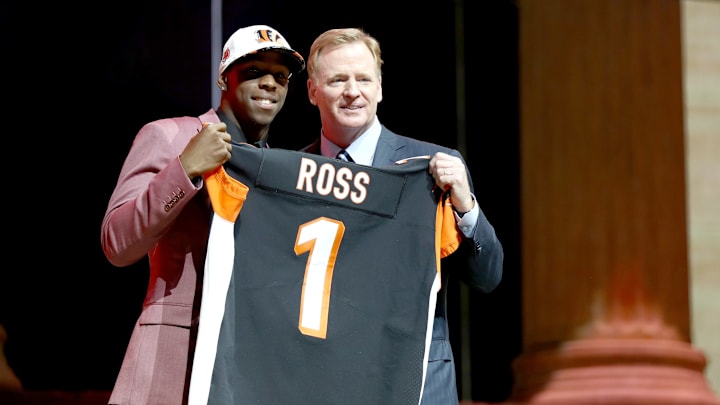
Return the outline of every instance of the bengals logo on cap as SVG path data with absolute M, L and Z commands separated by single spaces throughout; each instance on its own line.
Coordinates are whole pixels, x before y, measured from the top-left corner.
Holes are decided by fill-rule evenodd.
M 260 29 L 255 32 L 256 40 L 260 43 L 268 42 L 272 42 L 276 43 L 281 46 L 289 48 L 288 44 L 280 34 L 272 30 L 264 29 Z

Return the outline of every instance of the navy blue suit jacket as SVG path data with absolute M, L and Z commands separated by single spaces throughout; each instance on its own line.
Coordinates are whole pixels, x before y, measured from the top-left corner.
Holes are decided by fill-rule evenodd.
M 458 405 L 458 399 L 454 360 L 449 340 L 449 331 L 447 317 L 447 286 L 449 270 L 441 267 L 442 287 L 438 294 L 437 304 L 433 327 L 433 336 L 430 348 L 428 368 L 421 405 Z M 452 255 L 462 255 L 464 265 L 457 269 L 457 276 L 474 289 L 484 292 L 489 292 L 495 289 L 501 281 L 504 255 L 502 246 L 484 213 L 480 210 L 472 239 L 467 237 L 461 247 Z M 372 166 L 379 167 L 394 165 L 396 161 L 410 157 L 422 155 L 433 155 L 437 152 L 444 152 L 458 157 L 464 161 L 463 157 L 457 150 L 399 135 L 383 126 L 376 148 Z M 301 151 L 316 154 L 320 154 L 320 139 L 305 147 Z M 472 178 L 468 178 L 472 194 L 475 194 Z

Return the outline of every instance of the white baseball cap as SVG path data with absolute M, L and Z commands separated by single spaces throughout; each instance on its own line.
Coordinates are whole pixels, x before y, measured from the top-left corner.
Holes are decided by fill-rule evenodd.
M 238 29 L 235 33 L 233 33 L 224 45 L 222 56 L 219 67 L 219 75 L 222 75 L 226 68 L 239 59 L 248 55 L 264 51 L 277 51 L 289 56 L 288 61 L 291 74 L 295 74 L 300 72 L 305 69 L 305 60 L 300 54 L 291 48 L 289 44 L 285 39 L 278 31 L 271 27 L 266 25 L 254 25 Z

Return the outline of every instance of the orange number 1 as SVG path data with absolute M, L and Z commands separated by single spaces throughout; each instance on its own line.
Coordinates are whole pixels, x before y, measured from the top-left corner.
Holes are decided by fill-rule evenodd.
M 334 269 L 336 258 L 345 229 L 343 222 L 323 217 L 302 224 L 299 228 L 295 245 L 296 256 L 309 251 L 305 270 L 301 296 L 299 320 L 298 328 L 303 334 L 320 338 L 326 338 L 330 296 Z

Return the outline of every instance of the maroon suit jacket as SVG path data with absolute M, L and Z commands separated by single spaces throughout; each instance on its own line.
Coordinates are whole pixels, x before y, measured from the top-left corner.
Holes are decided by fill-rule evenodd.
M 157 120 L 144 125 L 137 134 L 120 172 L 117 184 L 110 198 L 101 228 L 101 245 L 108 260 L 114 265 L 120 267 L 131 265 L 147 255 L 149 259 L 149 279 L 145 299 L 131 336 L 110 400 L 109 404 L 185 404 L 196 336 L 204 264 L 212 210 L 201 180 L 197 185 L 188 178 L 180 163 L 179 155 L 192 137 L 201 129 L 203 122 L 221 122 L 213 109 L 198 117 L 180 117 Z

